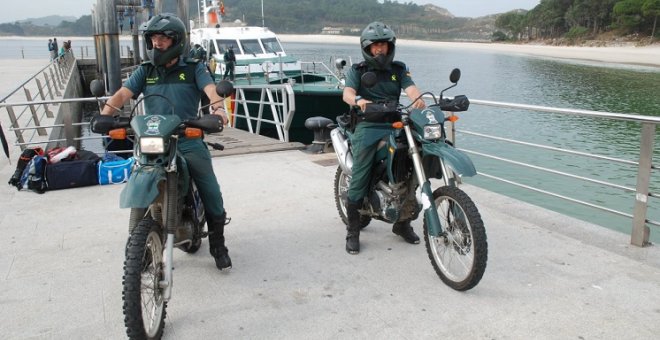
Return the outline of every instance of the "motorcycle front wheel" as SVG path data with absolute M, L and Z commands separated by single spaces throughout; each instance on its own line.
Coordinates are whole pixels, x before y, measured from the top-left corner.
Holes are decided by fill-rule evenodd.
M 124 265 L 123 290 L 123 309 L 127 334 L 130 339 L 160 339 L 163 332 L 167 304 L 163 296 L 163 289 L 159 284 L 163 279 L 164 272 L 163 263 L 163 242 L 158 224 L 150 219 L 143 219 L 135 228 L 129 237 Z
M 477 286 L 485 271 L 487 260 L 487 239 L 483 222 L 477 208 L 468 195 L 456 187 L 445 186 L 435 190 L 433 195 L 440 222 L 442 233 L 437 236 L 430 235 L 426 216 L 424 220 L 424 236 L 428 255 L 437 274 L 445 284 L 458 291 L 465 291 Z
M 334 191 L 336 207 L 341 218 L 345 225 L 348 225 L 348 221 L 346 209 L 346 203 L 348 195 L 348 190 L 350 182 L 351 177 L 344 172 L 340 165 L 336 172 L 335 176 L 334 187 Z M 371 221 L 371 216 L 361 215 L 360 218 L 360 228 L 362 229 L 366 227 Z

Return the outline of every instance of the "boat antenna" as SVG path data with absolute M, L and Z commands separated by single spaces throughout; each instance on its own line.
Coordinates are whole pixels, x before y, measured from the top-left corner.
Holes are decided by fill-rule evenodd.
M 200 2 L 204 1 L 206 0 L 199 0 L 197 1 L 198 17 L 198 22 L 197 24 L 201 26 L 202 20 L 202 8 L 200 8 Z M 205 8 L 205 1 L 203 4 Z
M 261 6 L 262 22 L 262 27 L 265 27 L 264 17 L 264 13 L 263 0 L 261 0 Z

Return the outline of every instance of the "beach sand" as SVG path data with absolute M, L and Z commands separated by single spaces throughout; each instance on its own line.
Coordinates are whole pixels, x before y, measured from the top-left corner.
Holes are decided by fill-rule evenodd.
M 589 47 L 558 46 L 523 44 L 485 43 L 455 42 L 444 42 L 398 39 L 399 46 L 421 46 L 454 49 L 480 50 L 541 57 L 592 61 L 608 63 L 632 65 L 639 65 L 653 67 L 660 67 L 660 44 L 641 47 L 629 46 Z M 277 35 L 282 42 L 339 43 L 352 43 L 359 44 L 359 37 L 355 36 L 323 35 Z
M 413 46 L 436 47 L 446 49 L 457 49 L 494 51 L 499 53 L 512 54 L 552 58 L 568 59 L 628 65 L 639 65 L 660 68 L 660 43 L 639 47 L 630 45 L 599 47 L 555 46 L 532 44 L 480 43 L 464 42 L 446 42 L 398 39 L 399 46 Z M 282 42 L 320 43 L 337 44 L 343 43 L 359 45 L 359 36 L 327 35 L 303 35 L 277 34 Z M 0 37 L 0 41 L 5 40 L 43 40 L 45 37 L 21 37 L 11 36 L 9 37 Z M 70 37 L 74 42 L 75 51 L 75 40 L 92 40 L 92 37 Z M 119 39 L 129 41 L 131 37 L 123 34 Z

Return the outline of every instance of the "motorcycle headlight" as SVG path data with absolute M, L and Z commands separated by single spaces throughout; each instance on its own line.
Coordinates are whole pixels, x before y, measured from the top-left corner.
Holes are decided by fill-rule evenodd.
M 139 139 L 140 148 L 140 152 L 146 154 L 158 154 L 164 152 L 164 142 L 163 138 L 159 137 L 144 137 Z
M 441 125 L 437 124 L 433 124 L 435 125 L 428 125 L 424 126 L 424 139 L 435 140 L 440 139 L 442 136 L 442 129 Z

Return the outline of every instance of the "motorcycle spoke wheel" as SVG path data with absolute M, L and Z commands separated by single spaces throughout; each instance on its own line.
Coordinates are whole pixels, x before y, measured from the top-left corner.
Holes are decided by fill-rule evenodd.
M 129 238 L 124 266 L 123 289 L 123 303 L 124 319 L 128 337 L 132 339 L 159 339 L 162 335 L 166 313 L 166 303 L 160 283 L 163 279 L 163 245 L 158 224 L 150 219 L 144 219 L 135 228 Z
M 487 260 L 487 238 L 482 219 L 476 207 L 470 198 L 461 190 L 455 187 L 441 187 L 433 193 L 434 199 L 442 230 L 441 234 L 436 236 L 429 233 L 428 222 L 424 219 L 424 236 L 428 255 L 436 272 L 443 282 L 452 288 L 459 291 L 469 290 L 479 283 L 485 271 Z

